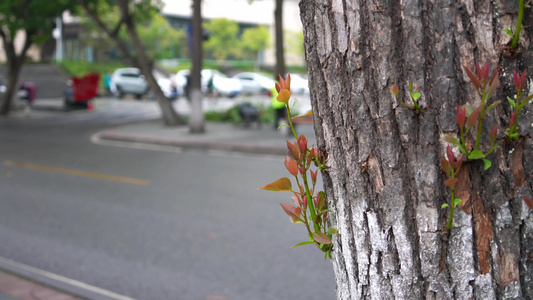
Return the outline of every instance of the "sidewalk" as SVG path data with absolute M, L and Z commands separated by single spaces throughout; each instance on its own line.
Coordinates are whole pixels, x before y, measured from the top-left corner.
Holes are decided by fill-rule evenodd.
M 0 300 L 53 300 L 73 300 L 80 299 L 66 293 L 61 292 L 27 280 L 17 276 L 4 272 L 0 270 Z
M 239 124 L 211 123 L 205 123 L 205 134 L 190 134 L 188 126 L 168 127 L 164 126 L 161 120 L 153 120 L 140 123 L 120 126 L 100 132 L 93 136 L 93 141 L 116 141 L 132 143 L 140 143 L 160 146 L 209 151 L 213 150 L 245 153 L 263 155 L 287 155 L 286 141 L 294 142 L 295 138 L 288 127 L 277 130 L 270 124 L 253 124 L 248 129 Z M 309 146 L 316 144 L 313 126 L 309 124 L 301 124 L 296 127 L 297 134 L 302 134 L 306 136 Z

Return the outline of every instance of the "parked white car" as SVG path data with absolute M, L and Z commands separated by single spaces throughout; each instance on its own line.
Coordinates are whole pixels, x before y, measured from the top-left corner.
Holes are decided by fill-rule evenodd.
M 242 94 L 268 94 L 271 89 L 275 86 L 275 81 L 268 77 L 259 73 L 249 72 L 245 72 L 236 74 L 232 78 L 239 79 L 242 85 Z
M 116 97 L 121 98 L 127 94 L 132 94 L 138 99 L 149 92 L 149 88 L 146 80 L 138 68 L 121 68 L 116 70 L 115 70 L 111 77 L 111 83 L 110 87 L 111 91 Z M 170 78 L 158 71 L 154 70 L 153 74 L 159 86 L 167 98 L 171 99 L 175 99 L 180 93 L 179 89 L 173 90 L 173 86 L 172 78 Z
M 111 77 L 110 91 L 117 97 L 122 98 L 126 94 L 132 94 L 138 99 L 148 92 L 148 85 L 144 77 L 138 68 L 120 68 L 115 70 Z
M 209 89 L 208 85 L 211 78 L 213 83 L 213 88 L 216 93 L 221 96 L 228 97 L 232 98 L 238 95 L 242 92 L 242 86 L 241 82 L 237 79 L 229 77 L 217 70 L 209 69 L 205 69 L 201 71 L 201 89 L 203 93 L 208 93 Z M 179 78 L 188 78 L 190 71 L 188 70 L 181 70 L 175 75 Z M 183 81 L 182 79 L 177 81 Z M 185 80 L 186 85 L 187 80 Z
M 308 94 L 310 93 L 309 88 L 309 84 L 308 79 L 298 74 L 294 74 L 290 73 L 291 79 L 291 93 L 298 95 Z

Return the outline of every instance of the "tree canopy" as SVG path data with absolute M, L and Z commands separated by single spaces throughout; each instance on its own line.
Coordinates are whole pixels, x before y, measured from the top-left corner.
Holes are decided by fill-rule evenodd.
M 210 33 L 209 39 L 204 44 L 206 50 L 210 51 L 215 59 L 224 60 L 231 56 L 239 56 L 241 51 L 240 50 L 238 36 L 239 27 L 237 22 L 235 21 L 224 18 L 218 18 L 207 22 L 202 26 Z

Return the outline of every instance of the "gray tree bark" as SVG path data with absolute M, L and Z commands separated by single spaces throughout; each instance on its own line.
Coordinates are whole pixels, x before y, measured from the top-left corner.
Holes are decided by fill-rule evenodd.
M 199 134 L 205 132 L 202 104 L 203 97 L 201 89 L 201 75 L 203 50 L 202 43 L 203 39 L 202 18 L 202 0 L 193 0 L 192 3 L 193 14 L 192 23 L 192 36 L 193 50 L 191 54 L 192 58 L 192 69 L 190 72 L 189 97 L 191 107 L 191 111 L 189 125 L 189 129 L 191 133 Z
M 283 0 L 275 0 L 275 9 L 274 13 L 275 25 L 275 33 L 276 65 L 275 72 L 274 76 L 277 81 L 279 75 L 285 76 L 286 70 L 284 51 L 284 43 L 283 36 L 284 38 L 283 29 Z
M 514 95 L 513 70 L 525 71 L 533 62 L 531 43 L 533 31 L 531 11 L 527 9 L 518 51 L 509 51 L 507 45 L 511 38 L 502 30 L 516 27 L 518 1 L 491 0 L 399 0 L 395 1 L 363 0 L 300 0 L 300 9 L 304 30 L 306 54 L 318 148 L 327 155 L 330 169 L 323 173 L 332 226 L 340 231 L 334 238 L 333 265 L 339 299 L 533 299 L 533 212 L 524 203 L 522 196 L 533 198 L 533 104 L 527 105 L 518 122 L 522 136 L 518 142 L 507 143 L 504 133 L 509 124 L 510 106 L 505 99 Z M 463 165 L 456 193 L 463 201 L 454 214 L 455 225 L 448 234 L 444 229 L 450 209 L 441 209 L 441 205 L 450 201 L 450 191 L 443 183 L 446 177 L 439 164 L 448 144 L 439 140 L 446 135 L 457 136 L 459 130 L 455 120 L 456 106 L 467 103 L 478 106 L 481 101 L 463 70 L 463 65 L 473 69 L 475 62 L 482 64 L 491 61 L 491 70 L 501 63 L 500 77 L 501 85 L 492 101 L 503 100 L 485 119 L 483 132 L 498 125 L 498 149 L 489 156 L 493 166 L 484 172 L 482 161 L 470 161 Z M 403 99 L 407 98 L 406 86 L 410 80 L 421 87 L 423 110 L 418 114 L 398 103 L 388 89 L 397 82 Z M 528 94 L 532 93 L 533 83 L 528 73 Z M 487 140 L 482 143 L 487 151 Z

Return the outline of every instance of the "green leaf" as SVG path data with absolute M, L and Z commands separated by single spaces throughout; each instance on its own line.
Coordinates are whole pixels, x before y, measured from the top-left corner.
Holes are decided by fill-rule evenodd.
M 484 170 L 486 170 L 491 167 L 492 163 L 491 161 L 487 159 L 483 159 L 484 163 Z
M 305 242 L 301 242 L 290 247 L 290 248 L 294 248 L 300 246 L 311 244 L 314 244 L 314 241 L 303 241 Z
M 524 99 L 523 98 L 522 105 L 520 106 L 524 107 L 529 101 L 531 101 L 532 98 L 533 100 L 533 94 L 531 95 L 530 95 Z
M 511 29 L 507 28 L 504 29 L 504 30 L 508 35 L 513 36 L 514 35 Z
M 443 209 L 449 207 L 449 205 L 445 203 L 441 205 L 441 209 Z
M 337 234 L 338 232 L 339 231 L 335 228 L 329 228 L 327 232 L 327 234 Z
M 465 113 L 467 117 L 470 116 L 475 109 L 475 107 L 471 105 L 465 105 L 464 104 L 463 109 L 465 109 Z
M 331 250 L 327 250 L 329 251 L 326 251 L 325 255 L 325 259 L 326 261 L 329 257 L 331 260 Z
M 507 99 L 510 105 L 514 108 L 516 108 L 516 104 L 514 100 L 509 97 L 507 97 Z
M 473 160 L 478 159 L 486 157 L 485 156 L 481 150 L 474 150 L 468 155 L 468 159 Z
M 287 124 L 283 124 L 279 126 L 278 129 L 278 130 L 283 127 L 291 127 Z
M 420 98 L 421 94 L 422 93 L 411 93 L 411 96 L 415 101 Z
M 459 149 L 463 154 L 468 155 L 468 153 L 465 147 L 464 146 L 459 144 L 460 145 L 457 145 Z
M 330 244 L 332 243 L 330 239 L 327 235 L 322 232 L 318 231 L 319 232 L 312 232 L 312 238 L 319 243 L 324 244 Z
M 454 198 L 453 205 L 456 206 L 462 203 L 462 200 L 458 198 L 456 198 L 455 200 Z
M 261 189 L 271 191 L 292 191 L 292 187 L 291 182 L 288 178 L 284 177 L 277 180 L 259 189 Z
M 499 100 L 494 102 L 487 108 L 487 111 L 486 109 L 485 114 L 489 112 L 497 105 L 501 103 L 501 101 Z
M 457 145 L 460 145 L 460 143 L 458 139 L 452 136 L 446 136 L 441 139 L 441 140 L 450 143 Z

